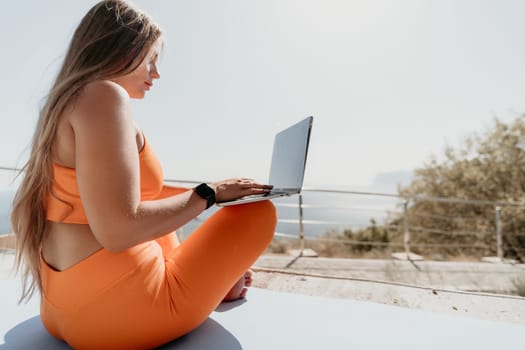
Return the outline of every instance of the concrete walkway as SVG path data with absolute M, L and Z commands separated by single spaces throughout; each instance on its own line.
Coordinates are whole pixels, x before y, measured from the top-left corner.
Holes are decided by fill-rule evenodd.
M 417 309 L 474 318 L 495 320 L 525 324 L 525 298 L 501 293 L 506 293 L 516 287 L 514 283 L 525 283 L 525 265 L 477 263 L 420 262 L 412 263 L 407 261 L 339 259 L 323 258 L 297 258 L 286 256 L 265 255 L 258 260 L 254 268 L 255 272 L 254 285 L 261 288 L 310 295 L 368 301 L 413 309 Z M 470 291 L 492 291 L 492 293 Z
M 397 260 L 359 259 L 313 258 L 299 258 L 283 255 L 264 255 L 257 261 L 256 265 L 263 268 L 280 269 L 304 273 L 372 280 L 410 284 L 441 289 L 498 293 L 503 294 L 515 294 L 517 288 L 520 284 L 525 290 L 525 264 L 515 264 L 476 262 L 403 261 Z

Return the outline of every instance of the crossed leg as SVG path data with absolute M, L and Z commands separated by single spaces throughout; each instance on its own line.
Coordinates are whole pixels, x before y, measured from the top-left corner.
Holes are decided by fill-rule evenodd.
M 224 297 L 223 301 L 234 301 L 240 299 L 245 298 L 249 287 L 252 285 L 253 279 L 253 271 L 249 268 L 235 283 Z M 172 251 L 172 250 L 180 245 L 180 242 L 175 232 L 160 238 L 156 240 L 161 246 L 165 255 Z
M 208 219 L 180 245 L 174 233 L 157 240 L 163 249 L 164 255 L 175 264 L 178 277 L 193 279 L 197 277 L 196 275 L 208 276 L 210 285 L 214 286 L 213 294 L 218 293 L 217 287 L 222 284 L 222 289 L 227 280 L 231 281 L 227 289 L 225 288 L 220 301 L 230 301 L 246 297 L 247 289 L 252 283 L 253 273 L 249 268 L 271 240 L 276 223 L 276 214 L 275 207 L 268 201 L 224 208 Z M 218 281 L 211 282 L 221 276 L 224 283 Z M 192 286 L 198 282 L 194 280 Z M 173 248 L 178 246 L 178 250 Z

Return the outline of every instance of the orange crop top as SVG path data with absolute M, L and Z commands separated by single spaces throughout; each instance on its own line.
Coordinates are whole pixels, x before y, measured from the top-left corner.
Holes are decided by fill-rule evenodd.
M 79 224 L 88 224 L 88 222 L 80 196 L 76 179 L 76 169 L 62 166 L 55 163 L 53 167 L 54 174 L 52 182 L 51 192 L 46 201 L 46 214 L 47 220 L 55 222 Z M 163 172 L 160 164 L 144 137 L 144 145 L 142 149 L 139 153 L 140 169 L 140 182 L 141 200 L 149 200 L 165 198 L 188 190 L 163 185 Z

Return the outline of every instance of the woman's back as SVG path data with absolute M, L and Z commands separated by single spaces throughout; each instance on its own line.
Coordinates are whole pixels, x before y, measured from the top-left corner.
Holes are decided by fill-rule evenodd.
M 63 113 L 58 124 L 57 130 L 53 145 L 53 161 L 55 168 L 76 173 L 76 141 L 75 134 L 82 133 L 81 127 L 75 122 L 80 118 L 86 118 L 94 113 L 100 113 L 100 105 L 109 104 L 121 104 L 121 101 L 114 101 L 115 95 L 106 93 L 108 89 L 119 89 L 110 82 L 94 82 L 85 87 L 66 108 Z M 101 244 L 96 239 L 88 224 L 83 222 L 61 222 L 57 219 L 48 222 L 48 228 L 43 241 L 42 254 L 45 261 L 56 270 L 62 271 L 70 267 L 102 248 Z M 137 152 L 143 149 L 145 142 L 143 135 L 137 127 L 132 124 L 135 129 Z M 104 142 L 105 133 L 101 133 L 93 142 Z M 60 199 L 54 201 L 68 206 L 76 205 Z M 93 122 L 104 123 L 104 118 L 89 118 Z M 93 100 L 100 102 L 93 105 Z M 100 170 L 101 164 L 94 171 Z M 129 122 L 133 123 L 130 115 Z M 102 124 L 99 128 L 105 128 Z

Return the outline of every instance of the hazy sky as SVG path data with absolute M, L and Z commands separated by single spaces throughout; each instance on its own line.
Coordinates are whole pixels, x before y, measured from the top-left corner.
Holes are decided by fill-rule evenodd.
M 495 115 L 507 122 L 525 111 L 525 2 L 518 0 L 428 0 L 316 0 L 205 0 L 179 1 L 144 0 L 136 2 L 159 23 L 167 34 L 167 44 L 160 67 L 161 77 L 145 100 L 134 103 L 136 120 L 144 130 L 164 166 L 165 177 L 192 180 L 214 180 L 236 176 L 249 176 L 264 181 L 267 177 L 274 133 L 311 114 L 315 117 L 305 184 L 311 186 L 339 186 L 348 188 L 372 183 L 377 173 L 409 170 L 421 166 L 433 154 L 440 155 L 446 145 L 457 145 L 466 135 L 489 127 Z M 0 166 L 20 166 L 25 158 L 39 106 L 60 63 L 73 29 L 94 1 L 47 0 L 14 1 L 0 0 L 4 15 L 0 25 L 2 40 L 0 99 L 2 111 L 0 122 Z

